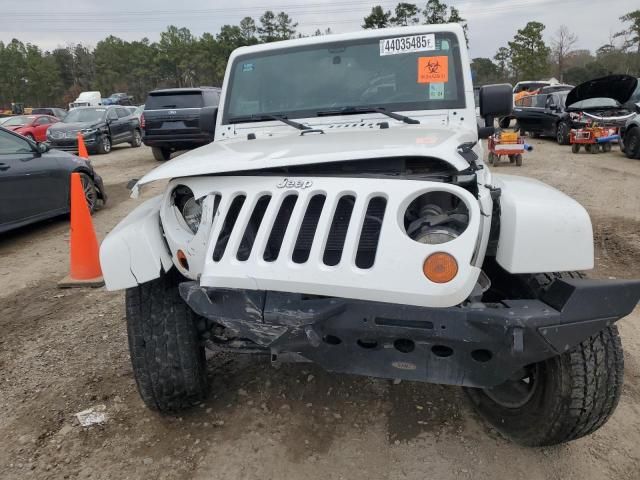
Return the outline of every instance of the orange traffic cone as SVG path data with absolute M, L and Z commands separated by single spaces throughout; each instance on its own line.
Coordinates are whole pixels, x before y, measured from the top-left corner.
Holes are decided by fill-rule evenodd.
M 88 152 L 86 146 L 84 142 L 83 136 L 81 132 L 78 132 L 77 135 L 78 152 L 78 156 L 88 160 L 89 157 Z
M 71 212 L 70 245 L 70 274 L 58 283 L 59 288 L 80 287 L 99 287 L 104 285 L 99 259 L 99 248 L 90 213 L 82 185 L 80 173 L 71 173 Z

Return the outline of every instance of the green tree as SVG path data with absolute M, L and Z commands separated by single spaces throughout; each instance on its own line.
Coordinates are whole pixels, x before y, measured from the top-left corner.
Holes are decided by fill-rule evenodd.
M 624 41 L 623 48 L 625 50 L 629 50 L 635 46 L 637 54 L 640 54 L 640 10 L 635 10 L 620 17 L 621 22 L 630 22 L 631 24 L 629 27 L 615 34 L 616 37 L 623 37 Z
M 361 28 L 368 29 L 376 29 L 385 28 L 390 25 L 391 12 L 389 11 L 385 12 L 381 6 L 373 6 L 370 14 L 364 18 L 364 23 Z
M 508 42 L 511 53 L 511 60 L 517 79 L 537 79 L 548 74 L 548 58 L 550 53 L 550 49 L 544 42 L 542 36 L 545 26 L 539 22 L 531 21 L 523 29 L 519 29 L 512 42 Z
M 405 26 L 417 24 L 420 20 L 418 16 L 419 12 L 419 9 L 416 4 L 402 2 L 397 4 L 394 11 L 395 15 L 389 19 L 389 24 L 397 26 Z
M 424 19 L 424 24 L 440 24 L 447 23 L 447 12 L 448 6 L 438 0 L 428 0 L 425 7 L 423 11 Z
M 284 12 L 279 12 L 276 18 L 276 34 L 278 40 L 284 40 L 293 38 L 295 36 L 296 30 L 298 23 L 294 23 L 290 16 Z
M 256 36 L 257 32 L 256 24 L 254 19 L 250 17 L 244 17 L 241 21 L 239 25 L 242 37 L 244 38 L 245 45 L 252 45 L 258 43 L 258 40 Z
M 496 62 L 498 76 L 500 80 L 504 80 L 508 79 L 511 68 L 511 51 L 506 47 L 500 47 L 493 58 Z
M 474 58 L 471 63 L 471 70 L 474 77 L 474 84 L 479 85 L 484 85 L 496 82 L 498 79 L 498 67 L 488 58 Z
M 260 41 L 265 43 L 274 41 L 278 40 L 278 24 L 276 20 L 276 16 L 273 11 L 267 10 L 260 18 L 260 26 L 256 28 L 259 35 Z
M 161 74 L 168 83 L 178 87 L 186 87 L 194 85 L 195 75 L 195 55 L 192 54 L 197 50 L 196 41 L 188 28 L 181 28 L 171 25 L 165 31 L 160 33 L 160 40 L 157 46 L 159 63 Z

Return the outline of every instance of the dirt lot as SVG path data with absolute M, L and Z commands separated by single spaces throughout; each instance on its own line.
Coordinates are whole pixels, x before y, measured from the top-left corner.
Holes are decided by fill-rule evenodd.
M 68 221 L 63 218 L 0 236 L 0 439 L 0 478 L 201 479 L 466 479 L 639 479 L 640 464 L 640 308 L 620 323 L 625 348 L 626 380 L 620 405 L 609 423 L 593 436 L 564 446 L 540 449 L 523 449 L 503 439 L 473 413 L 459 388 L 327 374 L 316 368 L 300 364 L 273 369 L 265 358 L 213 356 L 208 363 L 214 390 L 208 402 L 179 417 L 162 417 L 144 408 L 135 389 L 127 348 L 122 293 L 99 290 L 58 290 L 55 283 L 67 273 Z M 610 154 L 576 155 L 546 140 L 531 140 L 536 150 L 525 158 L 524 167 L 499 166 L 497 172 L 533 176 L 551 184 L 578 199 L 591 213 L 596 234 L 597 262 L 596 277 L 640 278 L 640 162 L 626 159 L 616 150 Z M 109 204 L 93 218 L 101 238 L 141 200 L 128 199 L 127 180 L 138 177 L 156 165 L 149 150 L 124 147 L 92 161 L 105 180 L 111 198 Z M 74 419 L 74 413 L 98 404 L 105 404 L 109 418 L 105 425 L 82 429 Z

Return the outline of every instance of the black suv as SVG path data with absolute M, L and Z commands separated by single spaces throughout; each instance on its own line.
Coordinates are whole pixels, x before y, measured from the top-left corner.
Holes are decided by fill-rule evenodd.
M 121 143 L 128 143 L 133 147 L 139 147 L 141 143 L 140 122 L 125 107 L 117 106 L 101 106 L 99 107 L 80 107 L 72 109 L 61 122 L 52 125 L 47 132 L 47 139 L 52 148 L 74 152 L 78 152 L 77 134 L 82 133 L 85 144 L 89 152 L 103 154 L 109 153 L 113 145 Z
M 143 144 L 152 147 L 154 158 L 159 161 L 168 160 L 172 152 L 179 150 L 193 149 L 212 142 L 214 138 L 215 120 L 220 99 L 220 89 L 212 87 L 198 87 L 196 88 L 180 88 L 156 90 L 149 93 L 146 100 L 141 122 L 143 130 Z

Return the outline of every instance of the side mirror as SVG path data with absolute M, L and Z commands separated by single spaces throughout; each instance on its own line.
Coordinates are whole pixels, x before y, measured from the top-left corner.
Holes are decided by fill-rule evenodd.
M 205 107 L 201 109 L 199 122 L 200 128 L 203 132 L 214 134 L 218 111 L 218 107 Z
M 42 154 L 47 153 L 50 149 L 50 147 L 48 143 L 43 143 L 45 142 L 40 143 L 40 142 L 36 144 L 36 147 L 39 153 Z
M 511 115 L 513 108 L 513 87 L 509 84 L 497 84 L 480 87 L 479 98 L 480 116 L 485 119 L 485 127 L 493 126 L 493 122 L 496 117 L 499 117 Z

